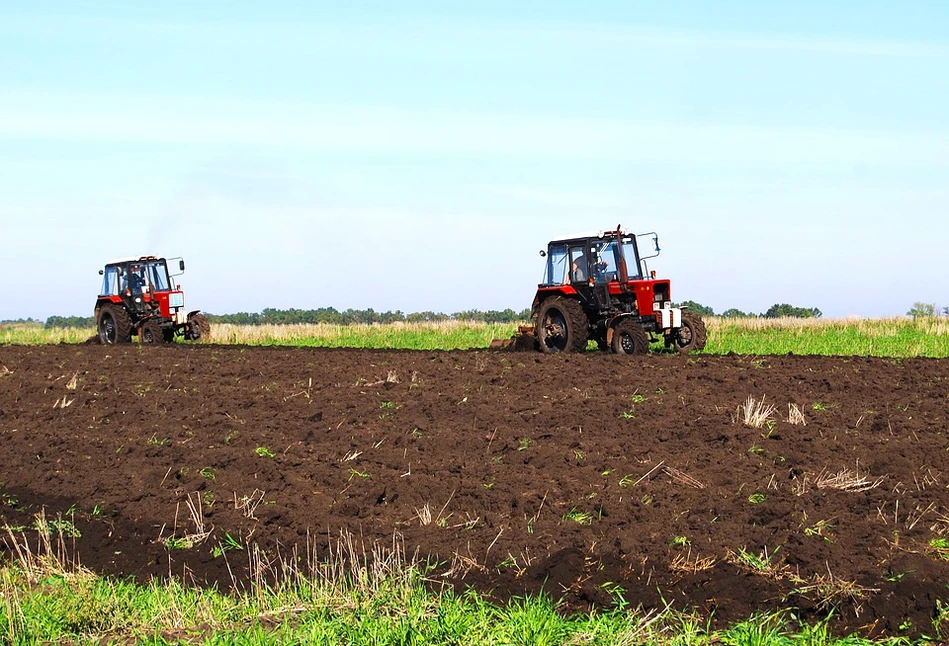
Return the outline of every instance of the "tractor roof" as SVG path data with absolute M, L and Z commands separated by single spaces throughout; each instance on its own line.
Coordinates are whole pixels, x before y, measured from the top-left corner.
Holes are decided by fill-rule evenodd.
M 553 244 L 576 241 L 594 239 L 601 239 L 611 232 L 601 230 L 599 231 L 589 231 L 568 235 L 564 235 L 551 240 L 549 244 Z
M 151 255 L 143 255 L 141 256 L 137 256 L 125 257 L 112 260 L 106 263 L 108 265 L 114 265 L 132 262 L 140 262 L 150 260 L 163 260 L 162 257 Z

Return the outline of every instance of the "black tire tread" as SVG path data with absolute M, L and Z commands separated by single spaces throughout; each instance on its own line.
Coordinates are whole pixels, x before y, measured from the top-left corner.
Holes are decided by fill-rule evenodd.
M 555 296 L 547 299 L 540 305 L 537 315 L 535 333 L 542 351 L 546 353 L 571 352 L 583 352 L 586 348 L 589 336 L 588 320 L 578 300 L 563 296 Z M 551 347 L 545 342 L 545 338 L 543 322 L 551 310 L 558 310 L 563 316 L 566 323 L 567 340 L 564 348 Z
M 687 344 L 682 344 L 677 337 L 674 346 L 678 352 L 685 354 L 693 351 L 705 349 L 707 341 L 707 330 L 704 321 L 698 314 L 685 310 L 682 314 L 682 326 L 690 328 L 691 334 L 691 341 Z
M 101 306 L 98 310 L 96 316 L 96 324 L 99 337 L 100 343 L 105 344 L 131 343 L 132 323 L 127 311 L 121 305 L 107 304 Z M 115 327 L 115 336 L 114 340 L 109 340 L 103 327 L 107 316 L 113 320 Z
M 611 342 L 611 348 L 614 353 L 626 355 L 643 355 L 648 354 L 649 348 L 649 339 L 642 325 L 637 321 L 631 318 L 624 318 L 615 324 L 613 331 Z M 624 339 L 629 342 L 624 344 Z
M 139 331 L 139 338 L 141 343 L 154 344 L 164 343 L 164 336 L 162 327 L 157 319 L 149 319 L 142 324 Z

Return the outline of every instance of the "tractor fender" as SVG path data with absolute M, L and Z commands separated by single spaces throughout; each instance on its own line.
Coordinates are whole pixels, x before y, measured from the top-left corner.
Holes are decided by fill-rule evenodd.
M 189 320 L 195 315 L 201 312 L 200 308 L 197 310 L 189 311 L 187 315 L 187 319 Z

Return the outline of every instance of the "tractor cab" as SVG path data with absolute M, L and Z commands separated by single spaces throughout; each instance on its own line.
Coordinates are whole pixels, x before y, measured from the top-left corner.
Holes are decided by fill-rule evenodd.
M 627 280 L 637 280 L 641 278 L 641 266 L 636 237 L 631 235 L 623 235 L 619 240 L 615 237 L 605 238 L 598 234 L 550 242 L 546 254 L 547 261 L 542 286 L 548 286 L 583 283 L 601 284 L 620 281 L 620 267 L 623 262 L 627 269 Z
M 164 318 L 171 318 L 184 304 L 183 293 L 177 289 L 172 276 L 169 272 L 166 259 L 149 256 L 133 259 L 127 259 L 111 262 L 100 272 L 103 277 L 100 297 L 118 297 L 128 309 L 139 312 L 157 309 Z M 184 261 L 179 259 L 179 274 L 183 269 Z

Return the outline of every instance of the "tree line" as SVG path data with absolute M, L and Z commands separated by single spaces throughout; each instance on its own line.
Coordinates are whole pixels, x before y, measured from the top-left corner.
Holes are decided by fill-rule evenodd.
M 332 307 L 313 309 L 287 309 L 265 308 L 260 312 L 239 312 L 231 314 L 206 314 L 210 322 L 244 325 L 327 324 L 340 325 L 363 324 L 379 324 L 451 321 L 462 321 L 492 323 L 515 323 L 530 320 L 531 314 L 529 309 L 518 311 L 509 308 L 502 310 L 467 310 L 449 314 L 431 311 L 416 312 L 406 314 L 399 310 L 378 312 L 371 308 L 362 310 L 352 309 L 340 311 Z M 702 316 L 721 316 L 727 318 L 775 318 L 779 317 L 818 318 L 823 315 L 818 308 L 797 307 L 787 304 L 776 304 L 761 314 L 747 313 L 732 307 L 717 315 L 712 308 L 693 301 L 687 301 L 678 304 Z M 94 317 L 68 316 L 51 316 L 45 320 L 45 328 L 72 328 L 95 327 Z M 41 323 L 31 319 L 22 322 Z
M 293 308 L 287 309 L 265 308 L 259 313 L 239 312 L 235 314 L 207 315 L 211 322 L 245 325 L 318 324 L 348 325 L 353 324 L 380 324 L 446 321 L 450 320 L 495 323 L 512 323 L 530 318 L 530 310 L 515 311 L 509 308 L 504 310 L 469 310 L 448 314 L 430 311 L 417 312 L 405 314 L 401 310 L 378 312 L 371 308 L 363 310 L 351 309 L 340 311 L 332 307 L 305 310 Z
M 265 308 L 260 312 L 239 312 L 231 314 L 217 314 L 205 313 L 211 323 L 225 323 L 239 325 L 331 324 L 336 325 L 367 324 L 380 324 L 449 321 L 463 321 L 493 323 L 515 323 L 530 319 L 530 310 L 526 309 L 518 312 L 512 309 L 483 311 L 474 309 L 449 314 L 430 311 L 416 312 L 407 314 L 398 310 L 378 312 L 371 308 L 363 310 L 351 309 L 340 311 L 332 307 L 324 307 L 315 309 L 287 309 Z M 94 317 L 67 316 L 50 316 L 45 323 L 45 328 L 62 328 L 95 327 Z
M 693 301 L 685 301 L 679 305 L 685 307 L 701 316 L 719 316 L 725 318 L 778 318 L 782 317 L 803 318 L 818 318 L 822 317 L 821 309 L 815 308 L 799 307 L 784 303 L 772 305 L 766 312 L 758 314 L 749 312 L 745 312 L 735 308 L 729 308 L 717 315 L 712 308 Z

